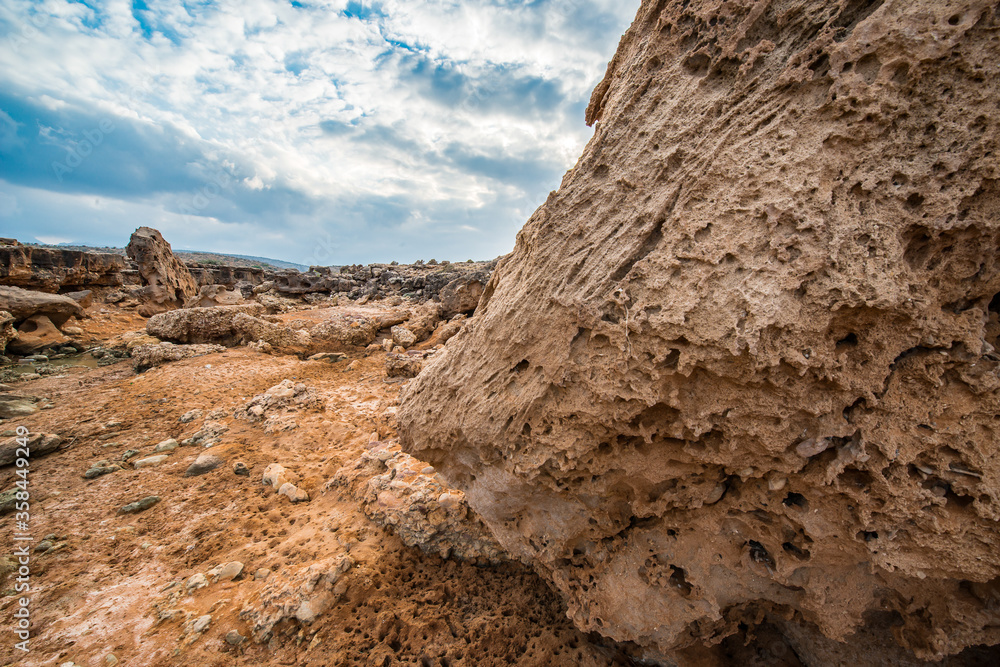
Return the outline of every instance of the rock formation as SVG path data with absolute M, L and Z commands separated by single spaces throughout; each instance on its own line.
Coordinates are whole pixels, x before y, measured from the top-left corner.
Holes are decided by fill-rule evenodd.
M 173 255 L 170 245 L 163 238 L 159 231 L 146 227 L 140 227 L 132 235 L 126 250 L 128 256 L 136 262 L 142 279 L 142 284 L 146 286 L 143 305 L 139 312 L 147 316 L 184 306 L 185 300 L 198 294 L 199 286 L 186 267 Z
M 25 246 L 15 242 L 16 245 L 0 245 L 0 284 L 18 286 L 46 292 L 56 293 L 62 288 L 68 289 L 103 286 L 111 287 L 123 285 L 122 272 L 125 268 L 125 257 L 113 254 Z
M 44 315 L 58 327 L 63 326 L 71 317 L 81 318 L 85 316 L 84 310 L 76 301 L 66 296 L 27 290 L 16 287 L 0 286 L 0 310 L 7 311 L 13 316 L 15 326 L 20 327 L 21 323 L 36 315 Z
M 576 166 L 520 232 L 514 252 L 498 265 L 470 322 L 411 384 L 399 413 L 403 448 L 431 464 L 458 487 L 510 554 L 532 564 L 560 590 L 578 627 L 645 647 L 648 657 L 663 659 L 677 648 L 718 642 L 739 628 L 775 618 L 804 648 L 869 632 L 885 655 L 935 660 L 975 644 L 999 644 L 1000 564 L 1000 458 L 998 454 L 1000 294 L 1000 188 L 996 64 L 1000 59 L 1000 7 L 986 1 L 765 0 L 644 1 L 586 112 L 597 131 Z
M 14 318 L 12 314 L 4 310 L 0 310 L 0 355 L 5 353 L 7 345 L 18 337 L 18 333 L 13 326 Z

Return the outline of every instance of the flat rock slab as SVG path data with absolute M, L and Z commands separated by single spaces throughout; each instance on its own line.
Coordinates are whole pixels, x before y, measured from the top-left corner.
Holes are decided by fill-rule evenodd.
M 149 496 L 137 501 L 126 505 L 120 508 L 117 513 L 120 515 L 137 513 L 150 508 L 160 502 L 161 498 L 158 496 Z
M 189 466 L 185 473 L 185 477 L 198 476 L 203 475 L 216 469 L 224 464 L 224 460 L 217 456 L 210 454 L 202 454 Z

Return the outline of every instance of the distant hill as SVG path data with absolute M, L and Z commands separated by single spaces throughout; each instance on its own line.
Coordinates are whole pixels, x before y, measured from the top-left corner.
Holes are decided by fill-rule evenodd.
M 305 265 L 269 258 L 192 250 L 178 250 L 172 251 L 180 260 L 187 264 L 193 263 L 226 265 L 242 267 L 253 267 L 277 269 L 292 269 L 305 272 L 310 268 Z M 37 247 L 118 254 L 126 256 L 125 248 L 107 247 L 101 247 L 67 244 L 50 245 L 42 244 L 24 244 Z

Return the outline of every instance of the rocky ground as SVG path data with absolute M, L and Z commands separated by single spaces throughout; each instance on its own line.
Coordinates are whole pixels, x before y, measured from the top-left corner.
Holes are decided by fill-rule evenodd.
M 0 424 L 8 438 L 16 426 L 63 437 L 61 449 L 31 461 L 31 533 L 35 538 L 31 578 L 32 651 L 23 657 L 7 639 L 0 647 L 0 664 L 153 665 L 478 665 L 623 664 L 617 648 L 597 646 L 573 628 L 560 601 L 538 577 L 520 564 L 493 564 L 447 559 L 404 545 L 394 532 L 370 520 L 348 482 L 328 483 L 369 449 L 393 450 L 396 405 L 402 382 L 386 377 L 384 352 L 356 351 L 335 362 L 265 354 L 245 346 L 171 363 L 137 374 L 129 358 L 103 368 L 67 368 L 64 372 L 12 384 L 15 393 L 43 397 L 52 407 Z M 140 328 L 146 323 L 132 311 L 103 306 L 80 325 L 90 346 Z M 266 467 L 279 463 L 310 500 L 296 503 L 261 482 Z M 17 598 L 6 558 L 0 616 L 8 640 Z M 220 467 L 198 476 L 184 476 L 193 462 L 206 454 L 222 460 Z M 137 513 L 121 514 L 121 508 L 151 496 L 160 501 Z M 0 486 L 6 491 L 17 479 L 14 466 L 0 467 Z M 0 535 L 15 533 L 14 513 L 0 518 Z M 208 441 L 171 446 L 208 431 Z M 239 562 L 217 581 L 213 568 Z M 293 396 L 266 391 L 284 382 Z M 134 463 L 156 456 L 165 458 L 136 469 Z M 88 470 L 114 470 L 87 480 Z M 260 417 L 245 407 L 264 407 Z

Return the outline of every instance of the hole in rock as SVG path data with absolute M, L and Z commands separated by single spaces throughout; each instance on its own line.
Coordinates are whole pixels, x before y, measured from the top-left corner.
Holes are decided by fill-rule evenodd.
M 691 584 L 686 579 L 686 574 L 685 570 L 674 565 L 670 565 L 672 572 L 669 578 L 669 583 L 679 590 L 684 597 L 688 597 L 691 595 L 693 588 Z
M 527 360 L 523 360 L 514 367 L 513 372 L 520 373 L 526 370 L 530 367 L 530 363 Z
M 804 495 L 794 492 L 789 492 L 782 502 L 786 507 L 797 507 L 805 509 L 808 509 L 808 502 Z
M 799 560 L 806 560 L 810 558 L 810 553 L 807 551 L 802 549 L 790 542 L 784 542 L 782 545 L 782 549 L 787 553 Z
M 858 336 L 854 333 L 849 333 L 848 335 L 842 338 L 836 342 L 836 349 L 839 350 L 847 348 L 856 346 L 858 343 Z
M 912 210 L 919 208 L 923 204 L 925 200 L 923 196 L 917 193 L 913 193 L 909 195 L 906 201 L 906 207 Z

